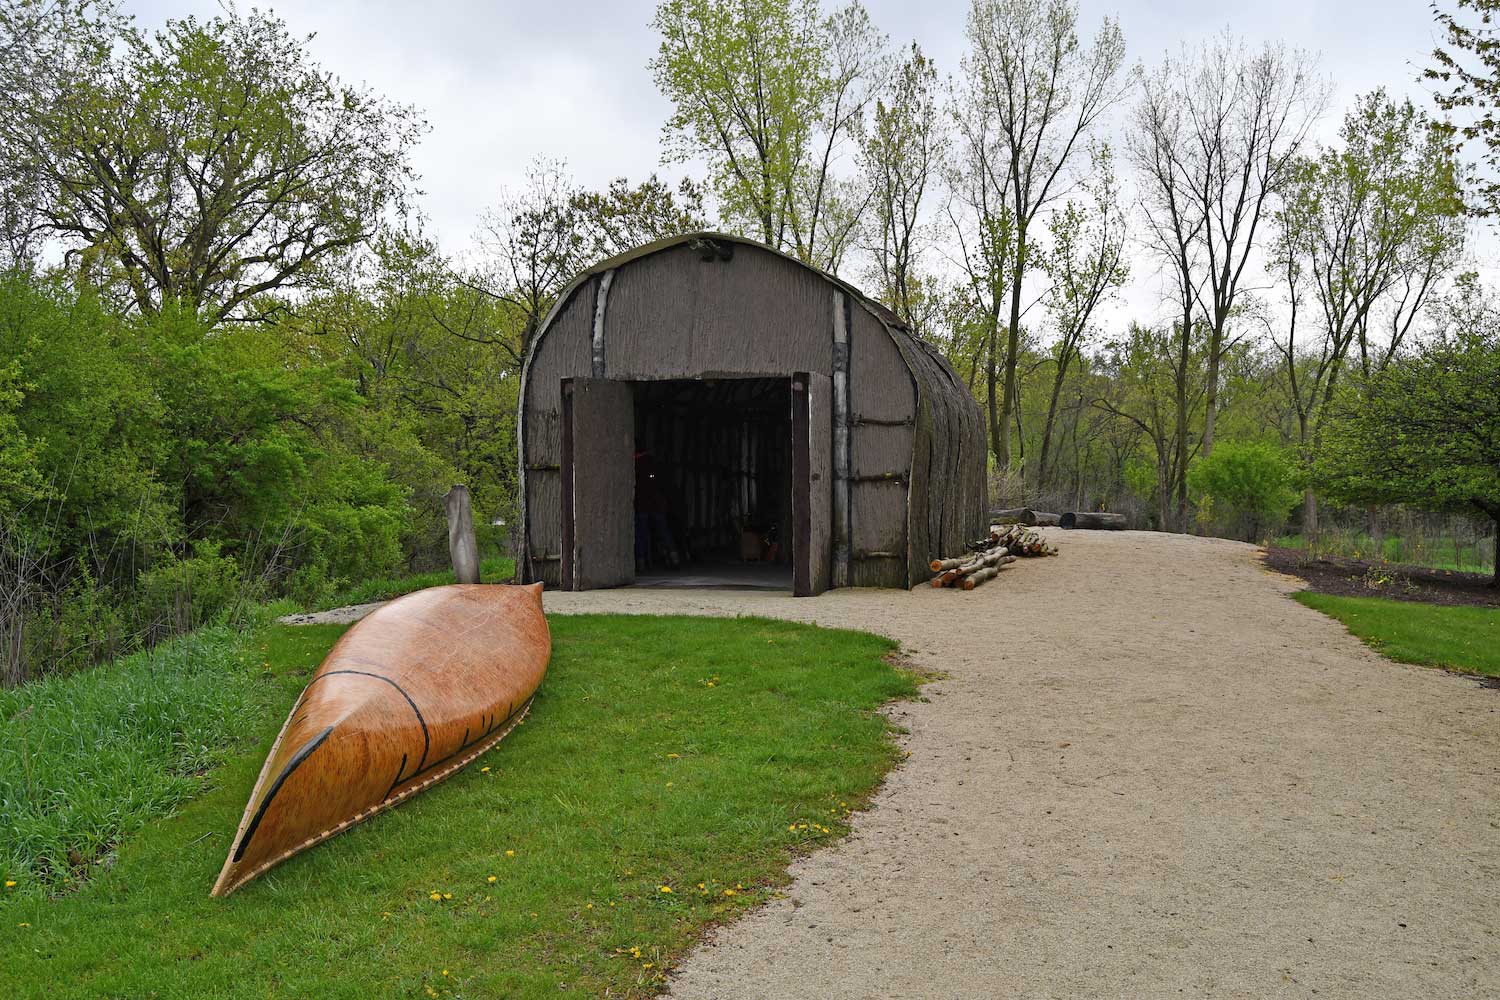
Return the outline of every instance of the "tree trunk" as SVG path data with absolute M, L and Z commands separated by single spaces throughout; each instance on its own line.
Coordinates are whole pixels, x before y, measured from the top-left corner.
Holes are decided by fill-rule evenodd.
M 448 524 L 450 553 L 457 582 L 461 584 L 476 584 L 480 582 L 479 562 L 468 488 L 463 485 L 454 485 L 445 498 L 446 512 Z
M 1011 460 L 1008 432 L 1017 389 L 1015 373 L 1018 359 L 1019 329 L 1021 315 L 1022 285 L 1026 264 L 1026 226 L 1021 222 L 1016 229 L 1016 253 L 1011 293 L 1010 320 L 1007 339 L 1007 354 L 1005 362 L 1005 378 L 1000 425 L 1005 432 L 1000 443 L 1002 449 L 997 456 L 1000 464 L 1007 472 L 1010 468 Z
M 1094 512 L 1080 512 L 1063 513 L 1060 517 L 1060 524 L 1062 528 L 1076 529 L 1121 530 L 1127 527 L 1126 515 L 1118 513 Z
M 1217 409 L 1217 399 L 1221 357 L 1222 329 L 1216 329 L 1211 335 L 1208 378 L 1205 402 L 1206 411 L 1201 453 L 1203 458 L 1207 458 L 1211 455 L 1214 444 Z
M 1050 398 L 1040 446 L 1040 452 L 1037 469 L 1037 483 L 1040 488 L 1045 488 L 1048 461 L 1056 411 L 1067 368 L 1066 354 L 1059 361 Z
M 1304 493 L 1303 504 L 1302 532 L 1305 539 L 1312 540 L 1317 539 L 1318 531 L 1318 507 L 1316 495 L 1312 489 L 1308 488 Z
M 987 410 L 989 425 L 990 448 L 999 466 L 1003 469 L 1008 460 L 1008 453 L 997 410 L 997 361 L 996 356 L 998 325 L 998 313 L 991 315 L 986 356 L 986 374 Z
M 1494 560 L 1494 566 L 1491 584 L 1492 587 L 1500 589 L 1500 516 L 1493 517 L 1495 533 L 1493 552 Z
M 1169 474 L 1169 463 L 1164 451 L 1159 451 L 1157 463 L 1158 487 L 1158 530 L 1167 532 L 1172 530 L 1170 513 L 1171 507 L 1171 491 L 1172 485 Z

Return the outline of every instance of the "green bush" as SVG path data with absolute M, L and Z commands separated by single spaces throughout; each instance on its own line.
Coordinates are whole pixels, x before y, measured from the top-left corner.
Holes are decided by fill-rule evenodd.
M 1189 470 L 1188 481 L 1201 510 L 1209 510 L 1213 519 L 1229 526 L 1247 540 L 1257 540 L 1265 533 L 1278 531 L 1299 498 L 1294 485 L 1293 467 L 1279 449 L 1265 444 L 1224 442 L 1218 445 L 1210 456 L 1199 461 Z
M 136 580 L 135 593 L 136 615 L 145 641 L 149 642 L 166 636 L 188 631 L 211 622 L 245 596 L 240 566 L 235 560 L 221 554 L 219 542 L 201 541 L 194 545 L 191 556 L 171 559 L 141 574 Z

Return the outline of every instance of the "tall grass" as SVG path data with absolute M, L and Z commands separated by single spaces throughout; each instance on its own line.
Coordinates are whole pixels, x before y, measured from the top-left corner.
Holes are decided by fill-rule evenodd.
M 1274 540 L 1277 545 L 1305 550 L 1316 556 L 1331 556 L 1361 560 L 1420 566 L 1436 569 L 1470 573 L 1488 574 L 1493 572 L 1493 541 L 1478 532 L 1463 533 L 1442 531 L 1420 530 L 1377 537 L 1367 531 L 1344 528 L 1322 529 L 1314 539 L 1299 535 L 1285 535 Z
M 95 866 L 109 863 L 114 845 L 152 819 L 202 792 L 207 772 L 223 760 L 227 747 L 256 728 L 257 683 L 246 633 L 211 626 L 126 657 L 105 668 L 42 679 L 11 690 L 0 690 L 0 867 L 10 879 L 56 891 L 85 880 Z

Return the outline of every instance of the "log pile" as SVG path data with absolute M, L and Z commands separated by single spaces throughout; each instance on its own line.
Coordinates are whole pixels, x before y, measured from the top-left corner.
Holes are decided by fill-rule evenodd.
M 930 583 L 934 587 L 952 587 L 971 590 L 998 575 L 1001 569 L 1019 558 L 1057 555 L 1057 548 L 1048 545 L 1040 535 L 1022 525 L 1016 524 L 994 530 L 985 538 L 970 543 L 970 553 L 962 556 L 931 561 L 930 567 L 935 575 Z

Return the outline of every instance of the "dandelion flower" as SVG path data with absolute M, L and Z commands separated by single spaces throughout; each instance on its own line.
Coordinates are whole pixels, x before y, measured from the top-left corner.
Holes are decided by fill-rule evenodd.
M 450 976 L 449 975 L 449 970 L 445 969 L 443 969 L 441 973 L 444 977 Z
M 676 753 L 669 753 L 665 755 L 669 759 L 680 759 L 680 755 Z
M 442 893 L 437 891 L 430 892 L 430 898 L 434 901 L 440 901 L 442 898 Z
M 732 897 L 736 895 L 736 890 L 734 889 L 727 888 L 723 891 L 723 895 L 727 897 Z
M 659 892 L 663 894 L 671 894 L 673 891 L 670 886 L 666 885 L 659 886 Z
M 445 900 L 452 900 L 452 893 L 443 893 L 441 897 Z
M 14 887 L 18 884 L 15 880 L 5 880 L 5 888 L 9 889 Z
M 481 767 L 481 773 L 490 773 L 491 769 L 489 766 Z
M 650 969 L 653 967 L 653 963 L 648 962 L 643 964 L 642 969 Z
M 590 903 L 586 904 L 586 909 L 590 910 L 594 909 L 594 904 L 590 902 Z
M 609 904 L 612 909 L 616 906 L 616 903 L 612 901 Z
M 515 850 L 505 850 L 505 856 L 510 857 L 515 857 Z
M 487 877 L 487 882 L 492 884 L 497 881 L 497 877 L 492 875 Z
M 706 888 L 706 883 L 701 882 L 696 885 L 698 889 L 702 890 Z
M 789 824 L 787 829 L 791 832 L 795 832 L 796 828 L 796 824 Z
M 32 925 L 28 922 L 21 922 L 17 924 L 19 928 L 30 928 Z

